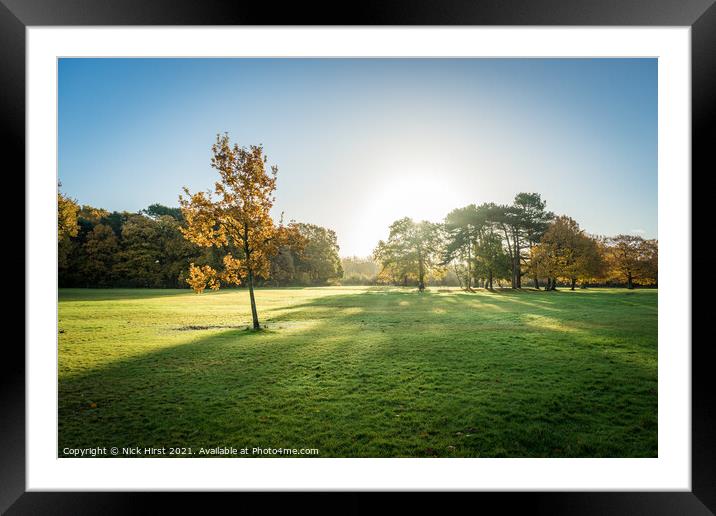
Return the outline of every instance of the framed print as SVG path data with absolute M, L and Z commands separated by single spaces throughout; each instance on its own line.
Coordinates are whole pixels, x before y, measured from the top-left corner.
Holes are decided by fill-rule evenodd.
M 178 492 L 327 491 L 461 491 L 510 507 L 526 504 L 553 513 L 708 514 L 716 505 L 710 377 L 703 343 L 692 340 L 691 171 L 709 167 L 713 125 L 716 7 L 703 1 L 622 4 L 542 2 L 529 3 L 362 6 L 350 19 L 319 8 L 276 12 L 194 2 L 98 5 L 82 2 L 2 1 L 3 146 L 25 172 L 26 340 L 4 360 L 2 506 L 8 513 L 144 511 L 150 502 L 189 504 Z M 344 508 L 356 511 L 373 499 L 353 493 Z

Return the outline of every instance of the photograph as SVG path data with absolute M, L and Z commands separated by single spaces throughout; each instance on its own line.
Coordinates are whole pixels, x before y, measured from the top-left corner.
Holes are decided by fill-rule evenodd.
M 659 59 L 650 57 L 200 57 L 58 57 L 57 62 L 57 458 L 659 458 L 658 384 Z

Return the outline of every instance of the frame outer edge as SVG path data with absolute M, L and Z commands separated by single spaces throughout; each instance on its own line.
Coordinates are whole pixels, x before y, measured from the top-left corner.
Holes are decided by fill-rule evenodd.
M 328 0 L 311 0 L 299 3 L 288 3 L 277 9 L 270 3 L 224 0 L 1 0 L 27 25 L 272 25 L 513 25 L 525 26 L 546 25 L 592 25 L 622 26 L 629 25 L 660 26 L 671 25 L 690 26 L 712 4 L 713 0 L 447 0 L 403 0 L 399 1 L 367 0 L 352 3 L 348 9 Z
M 0 463 L 0 513 L 4 513 L 20 496 L 22 502 L 41 497 L 41 493 L 29 493 L 21 496 L 25 490 L 25 369 L 24 350 L 12 349 L 15 360 L 5 361 L 0 381 L 0 411 L 5 422 L 0 429 L 0 442 L 3 457 Z M 709 161 L 711 148 L 716 140 L 714 117 L 716 109 L 716 6 L 711 0 L 710 5 L 692 24 L 692 153 L 693 171 L 701 170 L 702 176 L 711 171 L 713 160 Z M 0 67 L 3 71 L 0 81 L 4 95 L 0 95 L 0 116 L 3 121 L 0 144 L 4 156 L 19 156 L 13 166 L 24 171 L 25 155 L 17 150 L 25 148 L 25 23 L 0 1 Z M 713 440 L 713 432 L 716 410 L 709 394 L 715 390 L 713 376 L 703 348 L 692 347 L 693 360 L 692 395 L 693 402 L 692 477 L 692 492 L 705 508 L 716 511 L 716 451 Z M 62 24 L 61 20 L 51 21 L 52 14 L 40 16 L 48 24 Z M 105 23 L 111 25 L 113 21 L 104 16 Z M 25 505 L 19 502 L 12 509 Z M 67 498 L 76 493 L 66 493 Z M 37 8 L 39 2 L 33 2 Z M 23 262 L 25 249 L 23 245 Z
M 3 341 L 3 348 L 7 356 L 3 358 L 0 378 L 0 453 L 0 513 L 4 512 L 25 490 L 25 342 L 23 325 L 23 339 L 8 335 Z M 0 3 L 0 152 L 3 168 L 7 178 L 19 176 L 21 171 L 24 180 L 25 174 L 25 26 L 4 4 Z M 17 191 L 12 194 L 13 200 L 22 199 L 23 209 L 14 211 L 15 216 L 23 215 L 23 232 L 22 263 L 25 264 L 25 247 L 27 242 L 25 238 L 25 185 L 23 179 L 21 196 Z M 20 269 L 19 256 L 8 261 L 16 268 Z M 23 299 L 26 300 L 23 289 Z
M 702 198 L 700 203 L 693 198 L 693 180 L 697 175 L 704 179 L 714 172 L 714 144 L 716 140 L 716 2 L 692 25 L 692 168 L 691 172 L 692 188 L 692 204 L 709 206 L 710 200 Z M 709 359 L 710 338 L 706 337 L 692 342 L 692 491 L 711 511 L 716 513 L 716 442 L 713 437 L 716 424 L 716 404 L 713 399 L 713 394 L 716 390 L 713 371 L 713 361 Z M 692 299 L 692 336 L 694 315 L 699 315 L 698 320 L 709 321 L 712 315 L 707 313 L 713 305 L 705 301 L 697 305 Z M 692 247 L 692 272 L 708 270 L 705 253 L 695 254 Z M 692 215 L 692 243 L 694 233 L 693 222 L 700 220 Z M 709 195 L 702 190 L 699 196 Z

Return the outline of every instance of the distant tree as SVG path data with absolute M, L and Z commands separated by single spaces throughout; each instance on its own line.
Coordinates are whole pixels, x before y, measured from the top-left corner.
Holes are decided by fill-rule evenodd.
M 142 213 L 153 219 L 158 219 L 164 216 L 169 216 L 178 221 L 183 221 L 183 217 L 181 208 L 169 207 L 156 203 L 151 205 L 142 211 Z
M 356 284 L 365 285 L 374 283 L 379 270 L 379 266 L 372 257 L 361 258 L 363 257 L 351 256 L 353 257 L 345 257 L 341 259 L 341 263 L 343 272 L 342 284 Z
M 533 246 L 530 251 L 531 257 L 531 272 L 538 277 L 542 277 L 547 278 L 545 290 L 556 290 L 556 279 L 560 273 L 560 266 L 555 254 L 554 248 L 549 243 L 545 242 Z
M 307 237 L 299 230 L 300 224 L 293 221 L 285 225 L 281 223 L 276 229 L 274 240 L 276 247 L 276 251 L 270 258 L 270 277 L 276 285 L 297 284 L 306 284 L 311 282 L 311 267 L 318 262 L 305 259 L 306 248 L 309 242 Z M 275 273 L 276 277 L 271 275 Z
M 529 257 L 529 250 L 534 246 L 538 244 L 551 222 L 555 217 L 554 213 L 546 210 L 546 201 L 542 200 L 540 195 L 536 193 L 520 193 L 515 198 L 514 205 L 520 212 L 522 221 L 522 225 L 524 232 L 524 239 L 527 245 L 527 255 L 520 254 L 519 257 L 529 270 L 529 264 L 525 262 L 525 256 Z M 539 290 L 539 281 L 537 275 L 532 275 L 533 283 L 535 289 Z M 519 284 L 521 289 L 521 279 L 518 278 Z M 518 270 L 519 276 L 523 273 Z
M 478 236 L 485 223 L 484 218 L 475 205 L 471 204 L 465 207 L 452 210 L 446 217 L 444 222 L 445 236 L 445 244 L 443 260 L 444 265 L 453 261 L 456 274 L 464 272 L 466 289 L 471 290 L 473 285 L 475 258 L 475 248 L 478 242 Z
M 201 292 L 207 285 L 211 288 L 218 289 L 221 283 L 238 285 L 246 281 L 248 285 L 254 330 L 260 328 L 254 292 L 254 284 L 257 277 L 267 278 L 270 273 L 270 257 L 277 253 L 280 245 L 276 225 L 269 214 L 274 202 L 277 168 L 266 169 L 267 159 L 261 146 L 239 147 L 237 143 L 232 146 L 227 134 L 219 135 L 212 149 L 211 165 L 219 172 L 220 180 L 215 183 L 214 192 L 201 192 L 192 194 L 185 188 L 186 198 L 180 195 L 180 203 L 186 226 L 182 231 L 186 238 L 197 245 L 205 247 L 214 246 L 227 250 L 223 260 L 223 271 L 218 271 L 209 266 L 198 267 L 192 262 L 188 282 L 196 292 Z
M 81 286 L 107 286 L 141 288 L 159 288 L 196 287 L 196 291 L 204 291 L 213 275 L 226 273 L 225 263 L 227 254 L 240 258 L 244 256 L 241 248 L 234 253 L 226 246 L 201 247 L 186 238 L 181 230 L 187 224 L 182 215 L 177 218 L 175 210 L 156 204 L 138 213 L 110 212 L 85 205 L 78 210 L 77 223 L 78 231 L 76 236 L 67 238 L 67 259 L 63 260 L 61 255 L 58 261 L 59 284 L 64 287 Z M 342 274 L 335 233 L 319 226 L 280 222 L 275 228 L 271 244 L 276 246 L 277 252 L 268 257 L 270 285 L 278 286 L 297 284 L 321 284 L 339 279 Z M 97 232 L 107 236 L 106 227 L 116 236 L 116 253 L 111 261 L 111 271 L 105 270 L 99 275 L 92 273 L 88 276 L 85 272 L 102 270 L 86 251 L 97 244 Z M 268 284 L 262 276 L 255 276 L 256 284 Z M 311 237 L 311 248 L 306 256 L 306 247 Z M 93 234 L 94 229 L 100 224 L 106 226 Z M 218 288 L 220 277 L 210 283 Z M 198 269 L 192 273 L 190 269 L 191 263 Z
M 478 244 L 475 249 L 475 273 L 484 279 L 484 288 L 493 289 L 493 283 L 495 279 L 505 279 L 510 276 L 512 263 L 509 256 L 504 250 L 501 237 L 490 229 L 481 236 Z
M 470 289 L 475 282 L 492 290 L 494 279 L 506 279 L 510 274 L 505 274 L 506 263 L 509 270 L 512 266 L 510 256 L 505 252 L 499 231 L 505 221 L 505 208 L 491 203 L 484 203 L 479 205 L 470 205 L 450 212 L 445 220 L 445 246 L 444 263 L 452 263 L 456 276 L 465 276 L 465 288 Z
M 531 248 L 532 270 L 537 277 L 547 277 L 547 290 L 556 290 L 556 280 L 560 278 L 569 281 L 573 291 L 578 279 L 585 279 L 598 277 L 604 273 L 604 264 L 598 243 L 595 239 L 585 234 L 576 221 L 566 216 L 560 216 L 555 218 L 544 233 L 539 243 Z
M 100 223 L 110 215 L 109 211 L 100 208 L 96 208 L 89 205 L 82 205 L 78 213 L 78 222 L 81 227 L 82 228 L 91 230 L 91 228 Z
M 607 240 L 607 250 L 606 255 L 612 276 L 626 283 L 628 289 L 633 289 L 635 283 L 647 285 L 656 283 L 658 275 L 658 242 L 654 240 L 646 240 L 639 236 L 621 234 Z
M 306 276 L 308 283 L 317 285 L 340 279 L 343 274 L 342 265 L 338 254 L 339 248 L 335 231 L 315 225 L 303 223 L 296 223 L 295 227 L 302 240 L 300 253 L 294 253 L 294 263 L 298 271 Z
M 78 209 L 76 221 L 77 225 L 77 234 L 63 239 L 58 243 L 58 284 L 63 287 L 84 287 L 95 286 L 85 274 L 87 258 L 84 245 L 89 235 L 95 227 L 108 212 L 85 205 Z
M 66 267 L 68 263 L 68 259 L 72 246 L 71 238 L 77 237 L 79 230 L 78 217 L 79 207 L 76 201 L 62 194 L 58 189 L 57 200 L 58 198 L 58 267 L 61 269 Z M 62 185 L 59 182 L 58 188 Z
M 79 228 L 77 218 L 78 218 L 79 206 L 74 200 L 64 195 L 58 190 L 57 196 L 58 200 L 58 242 L 66 238 L 77 236 Z M 61 186 L 60 182 L 57 187 Z
M 528 260 L 530 255 L 526 254 L 540 239 L 554 215 L 545 210 L 546 204 L 538 193 L 520 193 L 515 196 L 513 204 L 508 206 L 500 206 L 494 210 L 493 220 L 501 228 L 512 264 L 512 273 L 511 284 L 512 288 L 521 288 L 522 264 Z
M 556 218 L 544 234 L 539 245 L 532 247 L 534 261 L 533 270 L 534 275 L 546 274 L 548 281 L 547 290 L 555 290 L 557 277 L 572 277 L 576 272 L 577 256 L 581 231 L 575 220 L 565 216 Z
M 571 289 L 574 290 L 577 280 L 581 281 L 583 289 L 589 281 L 599 281 L 606 277 L 607 266 L 603 244 L 597 238 L 584 234 L 579 239 L 580 248 L 577 257 L 577 262 L 571 280 Z
M 440 263 L 441 240 L 440 225 L 426 221 L 416 222 L 408 217 L 395 221 L 391 226 L 388 241 L 380 241 L 374 252 L 374 259 L 382 264 L 384 271 L 390 271 L 392 278 L 403 277 L 403 284 L 407 284 L 408 278 L 417 278 L 418 289 L 422 292 L 425 288 L 425 279 L 427 271 Z
M 189 266 L 189 263 L 200 255 L 203 250 L 185 238 L 181 231 L 183 221 L 177 219 L 171 215 L 162 215 L 153 220 L 160 253 L 154 262 L 158 261 L 159 273 L 157 283 L 164 287 L 186 287 L 186 282 L 180 283 L 180 279 Z
M 85 259 L 82 264 L 82 272 L 85 283 L 89 286 L 97 286 L 104 287 L 112 285 L 113 277 L 113 270 L 119 246 L 118 240 L 112 228 L 108 225 L 100 223 L 95 226 L 89 233 L 83 246 Z
M 162 280 L 161 273 L 163 252 L 162 243 L 159 237 L 158 225 L 154 220 L 139 214 L 128 217 L 122 226 L 120 248 L 114 268 L 115 275 L 120 281 L 123 286 L 134 287 L 149 287 L 156 288 L 164 286 Z
M 104 215 L 101 219 L 101 223 L 102 223 L 111 227 L 117 237 L 121 237 L 122 229 L 127 220 L 137 214 L 125 211 L 119 212 L 115 211 Z
M 295 252 L 289 243 L 278 247 L 277 253 L 270 258 L 270 282 L 275 286 L 282 286 L 294 283 L 297 279 L 296 267 L 294 259 Z

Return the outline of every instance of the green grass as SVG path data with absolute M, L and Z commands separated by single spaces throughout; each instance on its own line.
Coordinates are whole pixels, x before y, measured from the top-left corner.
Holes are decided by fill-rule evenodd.
M 229 290 L 198 295 L 183 290 L 59 290 L 59 456 L 65 447 L 201 447 L 319 448 L 319 457 L 657 457 L 657 290 L 621 290 L 446 292 L 434 288 L 424 293 L 394 288 L 330 287 L 323 288 L 267 289 L 257 291 L 259 315 L 269 328 L 260 332 L 246 331 L 251 319 L 246 290 Z

